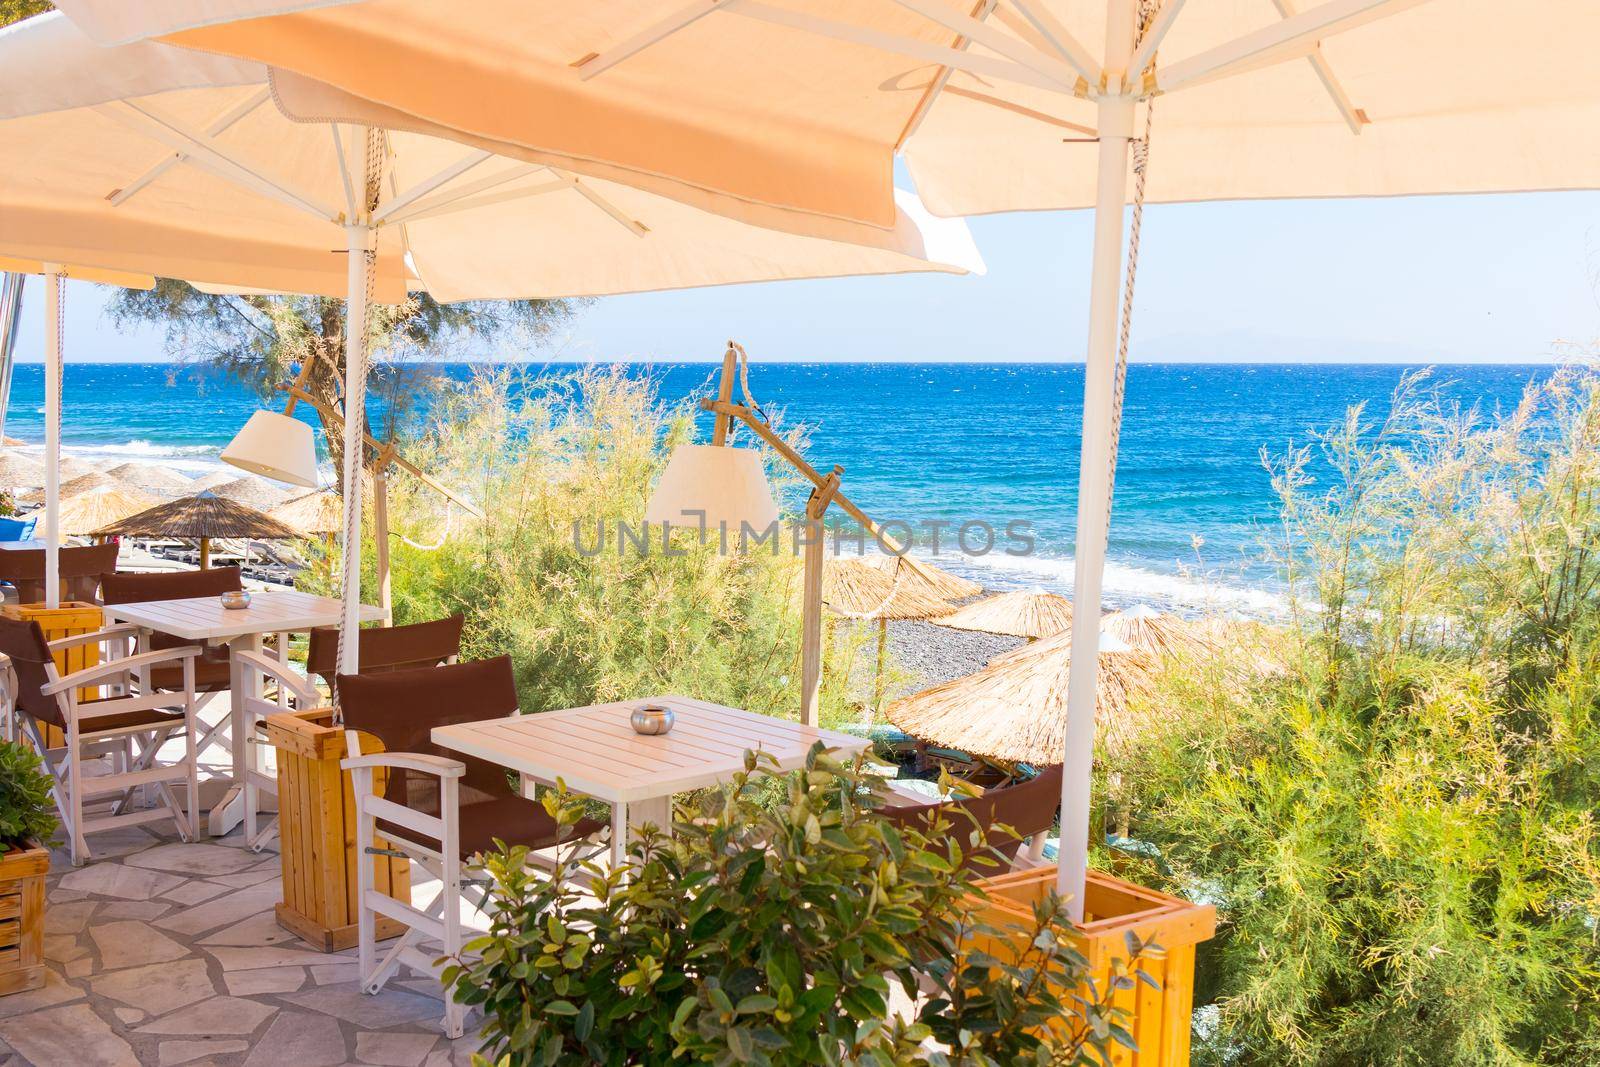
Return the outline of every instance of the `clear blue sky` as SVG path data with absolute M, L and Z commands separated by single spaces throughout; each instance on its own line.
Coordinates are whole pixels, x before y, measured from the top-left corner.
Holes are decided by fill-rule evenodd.
M 1600 336 L 1600 192 L 1524 195 L 1154 206 L 1146 214 L 1135 329 L 1135 360 L 1461 361 L 1530 362 L 1555 357 L 1558 341 L 1585 344 Z M 559 345 L 535 353 L 493 352 L 501 358 L 676 361 L 719 359 L 725 338 L 738 338 L 761 360 L 1082 360 L 1088 268 L 1089 215 L 1079 212 L 1021 214 L 972 220 L 971 227 L 990 268 L 986 277 L 911 276 L 780 283 L 610 298 L 593 303 Z M 159 333 L 120 334 L 103 318 L 104 290 L 74 282 L 69 292 L 68 359 L 162 359 Z M 37 361 L 42 348 L 42 298 L 34 281 L 22 330 L 22 358 Z

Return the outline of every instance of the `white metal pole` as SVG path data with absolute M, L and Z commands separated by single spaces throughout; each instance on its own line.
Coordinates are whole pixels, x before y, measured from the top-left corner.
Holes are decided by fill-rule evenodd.
M 345 402 L 343 436 L 343 488 L 345 520 L 342 532 L 342 633 L 339 672 L 352 675 L 359 672 L 359 641 L 357 637 L 360 623 L 362 540 L 361 476 L 364 453 L 364 413 L 367 360 L 366 331 L 369 260 L 367 252 L 374 247 L 374 229 L 363 223 L 346 226 L 348 257 L 347 286 L 346 359 L 344 392 Z
M 1076 533 L 1073 611 L 1057 886 L 1075 921 L 1082 921 L 1089 841 L 1090 787 L 1094 742 L 1101 598 L 1109 515 L 1115 366 L 1122 264 L 1123 221 L 1128 179 L 1129 143 L 1133 131 L 1134 101 L 1131 96 L 1105 95 L 1098 100 L 1098 165 Z M 1136 0 L 1107 0 L 1106 84 L 1110 93 L 1118 92 L 1133 48 Z
M 64 275 L 59 265 L 46 264 L 44 277 L 46 330 L 45 375 L 45 499 L 44 538 L 46 542 L 45 603 L 48 608 L 57 608 L 60 604 L 59 558 L 60 523 L 59 519 L 61 404 L 61 386 L 64 356 L 62 329 Z

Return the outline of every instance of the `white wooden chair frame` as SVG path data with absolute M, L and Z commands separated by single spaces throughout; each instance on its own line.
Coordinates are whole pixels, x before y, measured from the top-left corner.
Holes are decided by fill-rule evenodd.
M 346 730 L 347 757 L 340 765 L 352 774 L 356 814 L 356 838 L 358 873 L 358 952 L 361 990 L 376 995 L 402 964 L 436 978 L 440 977 L 439 953 L 423 952 L 418 945 L 425 937 L 439 943 L 444 957 L 460 957 L 465 937 L 459 909 L 463 897 L 481 909 L 486 893 L 480 886 L 464 878 L 459 851 L 459 785 L 466 768 L 463 762 L 423 753 L 389 753 L 362 755 L 357 731 Z M 402 838 L 388 837 L 389 845 L 421 865 L 441 882 L 440 893 L 424 909 L 395 899 L 375 889 L 375 836 L 379 817 L 441 844 L 440 852 Z M 431 816 L 376 795 L 373 772 L 380 769 L 413 771 L 439 778 L 440 816 Z M 443 1032 L 453 1040 L 464 1035 L 466 1007 L 455 1000 L 453 986 L 444 990 Z M 376 917 L 381 914 L 408 927 L 380 961 L 376 954 Z
M 279 833 L 278 819 L 274 817 L 264 826 L 259 826 L 261 793 L 265 792 L 274 798 L 278 796 L 278 779 L 263 770 L 259 755 L 263 741 L 256 729 L 264 717 L 288 710 L 304 710 L 325 706 L 327 701 L 311 678 L 299 674 L 289 666 L 287 634 L 280 634 L 276 658 L 242 648 L 231 653 L 239 665 L 244 682 L 243 691 L 232 695 L 235 711 L 231 718 L 235 728 L 243 732 L 245 758 L 241 772 L 246 843 L 249 848 L 258 852 Z M 255 674 L 275 681 L 277 689 L 274 698 L 269 700 L 257 695 L 261 687 L 256 683 Z
M 48 749 L 38 719 L 15 707 L 15 668 L 7 664 L 4 697 L 10 734 L 19 721 L 53 779 L 52 792 L 63 826 L 68 831 L 72 864 L 77 867 L 93 857 L 86 836 L 100 831 L 172 818 L 183 840 L 196 839 L 198 822 L 197 703 L 194 688 L 194 659 L 202 650 L 196 645 L 112 657 L 62 677 L 53 663 L 44 664 L 47 681 L 41 688 L 42 695 L 55 698 L 65 727 L 65 748 Z M 51 653 L 90 644 L 116 645 L 125 650 L 138 633 L 134 626 L 114 626 L 49 642 Z M 154 666 L 181 662 L 184 684 L 180 692 L 138 692 L 136 682 Z M 181 711 L 171 722 L 95 730 L 93 720 L 110 715 L 153 710 Z M 184 759 L 166 766 L 155 763 L 160 747 L 182 730 L 186 743 Z M 163 805 L 140 811 L 126 811 L 134 789 L 155 785 Z M 121 792 L 109 815 L 89 820 L 84 815 L 85 800 L 91 797 Z M 90 778 L 81 772 L 84 759 L 111 755 L 115 772 Z M 81 689 L 107 687 L 112 693 L 107 699 L 79 704 Z M 182 780 L 186 786 L 186 810 L 179 805 L 171 785 Z

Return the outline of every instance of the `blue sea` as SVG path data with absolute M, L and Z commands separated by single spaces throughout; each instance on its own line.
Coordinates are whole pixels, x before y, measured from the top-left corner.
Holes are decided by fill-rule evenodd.
M 818 467 L 844 466 L 843 490 L 881 523 L 892 519 L 913 527 L 917 553 L 932 556 L 932 524 L 940 524 L 939 563 L 995 587 L 1070 590 L 1083 370 L 1080 364 L 756 364 L 749 379 L 757 400 L 810 429 L 810 458 Z M 1186 609 L 1217 601 L 1224 609 L 1270 614 L 1279 600 L 1274 575 L 1258 562 L 1260 545 L 1276 516 L 1276 502 L 1260 453 L 1277 454 L 1338 422 L 1353 403 L 1380 415 L 1406 368 L 1388 365 L 1140 364 L 1130 367 L 1107 574 L 1107 600 L 1115 605 L 1143 601 Z M 98 460 L 147 459 L 196 474 L 218 465 L 217 453 L 262 399 L 228 378 L 190 367 L 161 364 L 68 364 L 64 389 L 64 443 L 68 452 Z M 1550 371 L 1535 364 L 1439 367 L 1435 381 L 1451 395 L 1489 410 L 1514 405 L 1527 382 Z M 42 440 L 42 367 L 18 365 L 5 433 L 29 441 Z M 632 372 L 656 376 L 663 399 L 704 395 L 714 368 L 703 363 L 638 367 Z M 1008 526 L 1033 540 L 1029 555 L 1010 555 L 1022 542 L 1007 536 Z M 465 377 L 473 368 L 455 363 L 437 372 Z M 985 526 L 997 533 L 993 548 L 983 553 Z M 953 542 L 965 524 L 968 554 Z

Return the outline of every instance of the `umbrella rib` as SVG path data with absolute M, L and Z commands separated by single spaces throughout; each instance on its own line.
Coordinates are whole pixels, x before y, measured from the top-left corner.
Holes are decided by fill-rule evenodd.
M 401 224 L 453 210 L 460 210 L 478 203 L 494 203 L 496 199 L 483 199 L 467 202 L 478 194 L 549 168 L 539 164 L 519 164 L 509 169 L 483 178 L 447 192 L 417 200 L 403 210 L 393 213 L 388 220 L 391 224 Z M 567 186 L 564 181 L 557 185 L 540 186 L 532 188 L 546 191 Z M 518 190 L 519 196 L 532 190 Z
M 1162 93 L 1221 79 L 1248 70 L 1308 55 L 1325 38 L 1421 4 L 1427 0 L 1330 0 L 1314 8 L 1156 70 L 1153 75 L 1154 87 Z
M 903 148 L 905 144 L 919 129 L 954 73 L 954 67 L 943 65 L 940 69 L 912 115 L 896 144 L 897 151 Z M 982 0 L 973 16 L 980 21 L 987 18 L 995 9 L 998 0 Z M 958 51 L 965 52 L 971 46 L 972 38 L 963 35 L 958 37 L 953 47 Z
M 162 159 L 108 198 L 113 207 L 119 206 L 174 167 L 188 160 L 188 154 L 176 150 Z M 205 135 L 218 136 L 251 113 L 269 98 L 270 90 L 263 88 L 241 102 L 223 111 L 204 128 Z
M 1128 66 L 1126 77 L 1130 85 L 1135 86 L 1141 84 L 1143 72 L 1152 63 L 1161 44 L 1183 7 L 1185 0 L 1165 0 L 1141 38 Z M 1287 15 L 1283 10 L 1284 2 L 1278 2 L 1280 13 Z
M 637 237 L 642 238 L 650 231 L 641 223 L 631 218 L 585 182 L 574 176 L 568 175 L 572 187 L 589 201 Z
M 346 206 L 346 218 L 355 219 L 360 215 L 355 191 L 342 138 L 340 134 L 339 123 L 329 123 L 329 129 L 334 148 Z
M 574 63 L 582 80 L 588 80 L 646 49 L 699 20 L 721 6 L 726 0 L 694 0 L 696 1 L 678 10 L 603 52 L 590 54 Z
M 130 102 L 121 101 L 93 106 L 93 110 L 104 117 L 146 135 L 186 155 L 190 162 L 242 187 L 327 221 L 337 222 L 339 214 L 234 159 L 207 137 L 186 129 L 168 119 L 162 118 Z
M 1001 58 L 969 52 L 908 37 L 773 6 L 753 0 L 725 0 L 724 9 L 744 16 L 842 41 L 860 44 L 912 58 L 1055 92 L 1085 97 L 1088 88 L 1075 77 L 1065 80 L 1042 73 L 1032 67 Z
M 1307 59 L 1352 133 L 1359 135 L 1364 125 L 1369 121 L 1361 110 L 1355 107 L 1335 75 L 1319 45 Z M 1282 18 L 1289 18 L 1299 13 L 1293 0 L 1273 0 Z
M 398 194 L 387 205 L 373 214 L 373 223 L 382 223 L 411 204 L 491 158 L 494 153 L 484 150 L 475 150 L 429 177 L 415 184 L 405 191 Z
M 1013 6 L 1067 64 L 1090 85 L 1099 86 L 1103 77 L 1103 69 L 1092 53 L 1046 10 L 1036 6 L 1033 0 L 1011 0 Z M 937 3 L 923 0 L 897 0 L 920 11 L 925 7 L 937 7 Z M 998 51 L 995 44 L 980 37 L 981 42 Z M 998 36 L 1000 40 L 1007 41 L 1003 34 Z M 1022 61 L 1018 54 L 1011 57 Z M 937 17 L 925 11 L 929 17 Z

